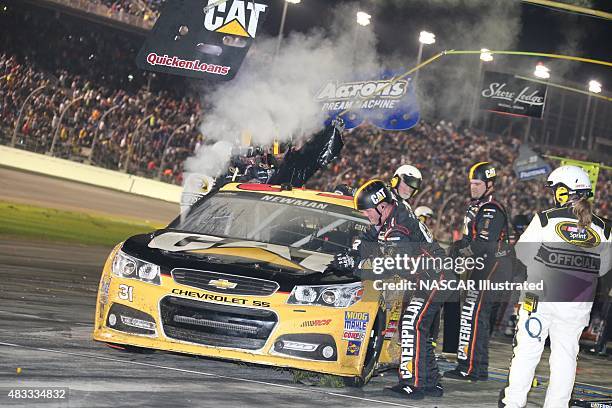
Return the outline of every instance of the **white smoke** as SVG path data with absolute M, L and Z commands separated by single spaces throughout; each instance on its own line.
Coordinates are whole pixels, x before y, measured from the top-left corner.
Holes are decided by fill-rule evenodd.
M 231 145 L 240 145 L 244 133 L 250 134 L 252 145 L 270 146 L 274 140 L 283 141 L 300 139 L 321 129 L 324 119 L 320 106 L 315 99 L 315 94 L 326 81 L 353 79 L 357 73 L 365 78 L 375 75 L 380 71 L 375 47 L 376 41 L 371 26 L 362 27 L 355 24 L 356 5 L 344 4 L 332 11 L 332 22 L 328 30 L 314 30 L 307 34 L 292 33 L 283 40 L 279 54 L 275 57 L 277 38 L 256 38 L 238 74 L 232 81 L 219 84 L 213 91 L 207 90 L 206 100 L 212 104 L 212 108 L 203 113 L 201 132 L 208 140 L 223 141 L 223 149 L 216 145 L 203 145 L 195 156 L 188 159 L 185 164 L 186 171 L 218 176 L 227 169 L 231 151 L 224 147 Z

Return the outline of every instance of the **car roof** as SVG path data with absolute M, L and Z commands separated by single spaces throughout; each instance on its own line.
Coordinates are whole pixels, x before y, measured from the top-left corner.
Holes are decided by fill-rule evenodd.
M 260 194 L 273 195 L 290 198 L 307 200 L 324 203 L 332 204 L 353 209 L 353 197 L 349 196 L 345 196 L 330 192 L 322 192 L 317 190 L 307 189 L 302 187 L 298 188 L 294 187 L 290 189 L 284 188 L 278 185 L 263 184 L 257 183 L 228 183 L 219 189 L 223 192 L 229 191 L 238 192 L 244 192 Z

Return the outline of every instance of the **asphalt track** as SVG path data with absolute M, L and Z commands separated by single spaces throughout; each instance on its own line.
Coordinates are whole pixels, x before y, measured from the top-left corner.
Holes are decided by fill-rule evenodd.
M 38 174 L 22 172 L 6 168 L 0 166 L 0 200 L 65 210 L 78 211 L 110 216 L 143 220 L 163 224 L 169 223 L 179 212 L 179 204 L 168 202 L 80 183 L 63 180 Z
M 101 266 L 110 249 L 104 248 L 9 240 L 0 238 L 0 406 L 119 407 L 309 407 L 318 406 L 341 407 L 495 407 L 498 393 L 503 383 L 511 352 L 508 340 L 491 342 L 491 381 L 475 383 L 445 381 L 445 398 L 411 402 L 383 395 L 382 388 L 394 384 L 394 374 L 374 378 L 364 389 L 315 387 L 294 383 L 291 373 L 270 368 L 162 352 L 147 354 L 132 354 L 112 349 L 91 339 L 96 293 Z M 609 388 L 611 382 L 612 362 L 593 357 L 581 355 L 577 378 L 585 392 L 612 392 Z M 26 387 L 49 388 L 68 387 L 68 400 L 16 400 L 7 398 L 8 390 Z M 529 408 L 541 406 L 545 390 L 539 386 L 531 392 Z M 122 193 L 109 196 L 111 208 L 129 207 L 130 203 L 120 202 L 125 198 Z M 546 354 L 537 373 L 547 375 Z M 86 209 L 87 204 L 76 201 L 76 205 Z

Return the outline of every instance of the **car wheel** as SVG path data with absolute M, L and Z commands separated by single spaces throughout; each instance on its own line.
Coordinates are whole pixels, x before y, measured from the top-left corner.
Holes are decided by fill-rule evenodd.
M 379 309 L 374 323 L 371 329 L 361 376 L 355 377 L 345 377 L 345 385 L 352 387 L 362 387 L 367 384 L 374 374 L 375 370 L 382 348 L 384 338 L 383 333 L 386 321 L 384 309 Z

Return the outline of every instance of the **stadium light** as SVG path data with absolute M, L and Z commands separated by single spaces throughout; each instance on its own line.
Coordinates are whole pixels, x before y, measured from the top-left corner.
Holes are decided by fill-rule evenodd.
M 419 37 L 419 42 L 422 44 L 430 45 L 435 43 L 436 39 L 435 38 L 435 34 L 425 31 L 421 31 Z
M 545 79 L 549 79 L 550 77 L 550 69 L 545 66 L 541 63 L 538 63 L 535 68 L 534 75 L 539 78 Z
M 356 14 L 356 20 L 358 24 L 362 26 L 366 26 L 370 24 L 371 16 L 371 15 L 367 13 L 362 11 L 358 11 Z
M 494 58 L 489 49 L 483 48 L 481 49 L 480 60 L 482 60 L 484 62 L 488 62 L 493 61 Z
M 595 80 L 591 80 L 588 84 L 588 88 L 589 92 L 596 93 L 601 93 L 602 89 L 602 84 Z
M 283 9 L 279 31 L 277 38 L 277 43 L 275 56 L 278 55 L 283 37 L 285 22 L 288 8 L 288 4 L 297 4 L 301 2 L 301 0 L 285 0 Z

